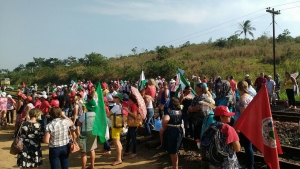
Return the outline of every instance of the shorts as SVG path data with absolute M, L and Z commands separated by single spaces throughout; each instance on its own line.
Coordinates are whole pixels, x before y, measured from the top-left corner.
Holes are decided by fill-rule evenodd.
M 16 118 L 16 122 L 20 123 L 21 121 L 22 123 L 22 114 L 17 114 Z
M 119 139 L 121 135 L 122 129 L 123 128 L 116 128 L 112 127 L 112 136 L 111 134 L 112 139 Z

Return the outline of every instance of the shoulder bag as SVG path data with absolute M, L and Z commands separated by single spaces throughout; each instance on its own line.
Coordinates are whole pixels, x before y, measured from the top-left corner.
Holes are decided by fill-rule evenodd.
M 127 119 L 128 119 L 127 122 L 127 123 L 129 127 L 138 127 L 142 126 L 143 119 L 142 118 L 141 114 L 139 113 L 138 112 L 136 118 L 134 118 L 129 115 Z
M 81 125 L 81 130 L 78 143 L 79 143 L 79 146 L 82 152 L 86 152 L 86 146 L 87 136 L 85 135 L 84 137 L 82 134 L 82 127 Z M 85 119 L 85 131 L 86 133 L 87 125 L 87 117 L 86 113 L 84 113 Z
M 14 139 L 10 149 L 10 154 L 16 155 L 17 154 L 23 151 L 24 145 L 21 137 L 20 136 L 21 133 L 20 132 L 24 122 L 20 125 L 20 127 L 17 134 L 16 135 L 15 139 Z
M 110 115 L 110 119 L 112 123 L 112 127 L 117 128 L 123 128 L 125 125 L 126 119 L 126 115 L 124 115 L 122 110 L 120 111 L 123 113 L 119 114 L 114 113 Z
M 75 141 L 71 138 L 70 137 L 69 145 L 70 149 L 70 153 L 74 153 L 80 150 L 80 148 L 77 142 Z M 68 128 L 68 129 L 71 135 L 71 133 L 70 128 Z

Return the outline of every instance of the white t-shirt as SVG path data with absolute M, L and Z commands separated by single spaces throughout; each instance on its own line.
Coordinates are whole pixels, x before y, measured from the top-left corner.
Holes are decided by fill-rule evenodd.
M 276 83 L 272 80 L 268 81 L 267 80 L 266 84 L 268 91 L 269 94 L 273 94 L 272 93 L 274 86 L 276 86 Z
M 117 104 L 110 110 L 112 113 L 119 114 L 123 113 L 121 111 L 122 106 Z
M 83 123 L 82 124 L 82 131 L 92 131 L 94 123 L 95 117 L 96 117 L 96 113 L 94 112 L 87 112 L 83 114 L 82 114 L 79 119 L 79 122 Z M 87 122 L 87 128 L 86 130 L 85 121 L 85 117 L 87 117 L 86 124 Z
M 32 103 L 28 103 L 24 110 L 25 112 L 26 113 L 29 107 L 30 108 L 32 109 L 35 108 L 33 104 Z M 28 116 L 26 118 L 27 121 L 30 120 L 29 113 Z
M 107 100 L 109 101 L 113 101 L 113 96 L 117 94 L 117 92 L 115 91 L 112 93 L 108 92 L 106 95 Z M 109 106 L 113 106 L 116 104 L 114 103 L 109 103 Z

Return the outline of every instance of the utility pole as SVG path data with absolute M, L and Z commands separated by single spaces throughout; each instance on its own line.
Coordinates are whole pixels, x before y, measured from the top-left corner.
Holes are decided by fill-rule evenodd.
M 276 68 L 275 55 L 275 15 L 279 15 L 280 13 L 280 9 L 279 11 L 275 11 L 273 7 L 271 11 L 270 7 L 268 7 L 266 11 L 267 12 L 271 13 L 272 15 L 273 32 L 273 60 L 274 74 L 273 78 L 275 79 L 276 72 Z

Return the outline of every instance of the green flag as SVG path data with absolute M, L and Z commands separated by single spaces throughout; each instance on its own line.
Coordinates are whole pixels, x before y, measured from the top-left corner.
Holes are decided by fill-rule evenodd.
M 98 97 L 98 105 L 96 108 L 96 112 L 95 110 L 96 116 L 94 122 L 93 128 L 92 131 L 93 135 L 99 136 L 99 139 L 100 143 L 104 143 L 106 141 L 106 137 L 108 133 L 107 132 L 107 126 L 106 113 L 104 105 L 104 101 L 103 97 L 102 90 L 100 82 L 98 82 L 96 90 Z
M 143 73 L 141 73 L 138 85 L 138 90 L 141 91 L 144 87 L 145 89 L 146 80 L 144 75 L 144 71 L 141 72 Z
M 180 72 L 182 72 L 181 69 L 178 69 L 177 73 L 178 85 L 177 83 L 178 87 L 176 91 L 175 96 L 177 96 L 179 98 L 182 93 L 184 89 L 187 85 L 190 85 L 184 77 L 182 73 Z M 196 96 L 196 92 L 192 89 L 191 94 L 195 96 Z

